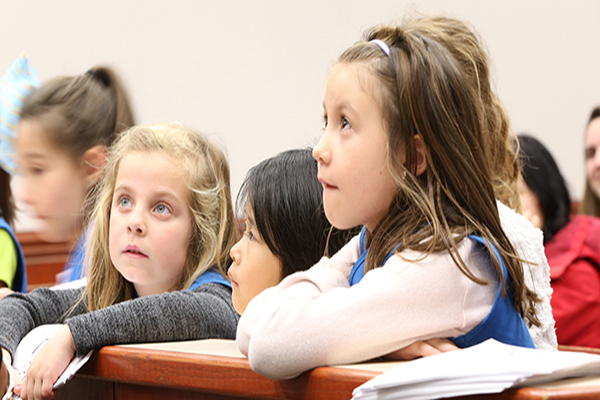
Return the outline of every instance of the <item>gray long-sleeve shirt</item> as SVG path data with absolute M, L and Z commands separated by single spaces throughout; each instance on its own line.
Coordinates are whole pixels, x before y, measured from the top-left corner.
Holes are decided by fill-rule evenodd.
M 235 339 L 236 329 L 239 316 L 233 306 L 231 299 L 231 289 L 216 283 L 206 283 L 191 291 L 185 290 L 144 297 L 124 302 L 90 313 L 84 303 L 80 301 L 84 288 L 63 290 L 38 289 L 28 294 L 15 293 L 0 300 L 0 346 L 7 349 L 13 355 L 20 341 L 29 331 L 38 326 L 51 323 L 66 323 L 70 328 L 76 348 L 76 355 L 84 355 L 89 351 L 109 344 L 138 343 L 164 341 L 195 340 L 210 338 L 220 338 Z

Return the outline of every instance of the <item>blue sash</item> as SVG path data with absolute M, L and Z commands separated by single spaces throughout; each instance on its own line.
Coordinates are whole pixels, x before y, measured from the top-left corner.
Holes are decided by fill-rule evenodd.
M 466 334 L 455 338 L 448 338 L 461 348 L 466 348 L 492 338 L 504 343 L 524 347 L 535 348 L 524 320 L 514 307 L 512 299 L 511 281 L 503 261 L 494 245 L 491 245 L 495 256 L 500 262 L 507 294 L 503 299 L 500 286 L 497 293 L 495 301 L 490 312 L 482 322 Z M 364 226 L 360 235 L 359 246 L 361 255 L 352 268 L 349 278 L 349 285 L 355 285 L 364 277 L 364 266 L 368 250 L 366 246 L 366 231 Z M 485 240 L 481 237 L 469 234 L 468 238 L 477 242 L 485 248 Z M 398 246 L 386 256 L 383 265 L 389 260 Z
M 197 288 L 206 283 L 217 283 L 225 286 L 231 289 L 232 287 L 231 283 L 227 280 L 218 272 L 213 268 L 209 268 L 196 279 L 193 283 L 188 290 L 193 290 Z M 133 298 L 138 298 L 137 291 L 136 293 L 134 288 L 134 293 Z
M 6 230 L 10 235 L 13 240 L 17 254 L 17 267 L 13 281 L 11 289 L 14 291 L 25 293 L 27 292 L 27 279 L 24 254 L 21 247 L 12 229 L 4 219 L 0 217 L 0 229 Z
M 61 283 L 70 282 L 84 278 L 84 261 L 87 242 L 87 230 L 85 230 L 83 234 L 79 237 L 73 249 L 70 253 L 68 257 L 67 261 L 64 267 L 63 271 L 68 271 L 65 281 Z
M 231 283 L 227 280 L 218 272 L 215 269 L 211 268 L 207 270 L 196 279 L 189 289 L 192 290 L 199 287 L 205 283 L 217 283 L 225 286 L 229 288 L 233 288 L 232 287 Z

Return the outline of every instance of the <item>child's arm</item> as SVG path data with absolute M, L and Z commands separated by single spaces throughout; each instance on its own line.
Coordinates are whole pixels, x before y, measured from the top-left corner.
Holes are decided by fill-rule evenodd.
M 498 285 L 488 263 L 470 258 L 473 244 L 465 239 L 457 247 L 473 274 L 497 284 L 479 285 L 468 279 L 453 262 L 447 252 L 435 253 L 418 262 L 410 263 L 396 256 L 392 257 L 384 267 L 368 272 L 360 283 L 350 288 L 344 275 L 338 271 L 318 265 L 307 271 L 295 274 L 287 278 L 277 287 L 268 289 L 251 301 L 240 321 L 237 334 L 238 347 L 248 358 L 253 369 L 266 376 L 277 379 L 291 378 L 307 370 L 318 366 L 358 362 L 385 355 L 402 348 L 418 340 L 459 336 L 471 330 L 488 314 L 494 301 Z M 419 254 L 406 251 L 402 255 L 414 260 Z
M 41 288 L 27 294 L 15 293 L 0 300 L 0 347 L 4 348 L 13 356 L 20 341 L 29 331 L 38 326 L 51 323 L 63 323 L 67 314 L 76 303 L 71 315 L 81 314 L 87 311 L 84 303 L 78 303 L 81 296 L 81 289 L 61 290 L 54 291 L 45 288 Z
M 77 355 L 84 355 L 90 350 L 111 344 L 204 339 L 209 338 L 223 338 L 234 339 L 239 316 L 233 307 L 231 300 L 231 290 L 223 285 L 212 283 L 207 283 L 191 291 L 185 290 L 140 298 L 125 302 L 100 310 L 71 318 L 66 321 L 72 333 Z

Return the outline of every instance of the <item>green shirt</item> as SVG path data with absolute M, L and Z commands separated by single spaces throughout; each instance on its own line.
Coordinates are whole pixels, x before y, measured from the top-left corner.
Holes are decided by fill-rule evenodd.
M 0 281 L 2 281 L 10 288 L 11 288 L 17 267 L 17 251 L 13 240 L 9 232 L 3 229 L 0 229 Z

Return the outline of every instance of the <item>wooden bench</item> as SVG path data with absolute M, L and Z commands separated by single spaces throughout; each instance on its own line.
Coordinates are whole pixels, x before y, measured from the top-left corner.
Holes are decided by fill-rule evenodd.
M 62 271 L 69 255 L 72 245 L 65 242 L 55 242 L 53 243 L 44 241 L 34 232 L 20 232 L 16 234 L 24 253 L 27 271 L 28 291 L 32 290 L 39 287 L 48 287 L 56 284 L 56 274 Z

